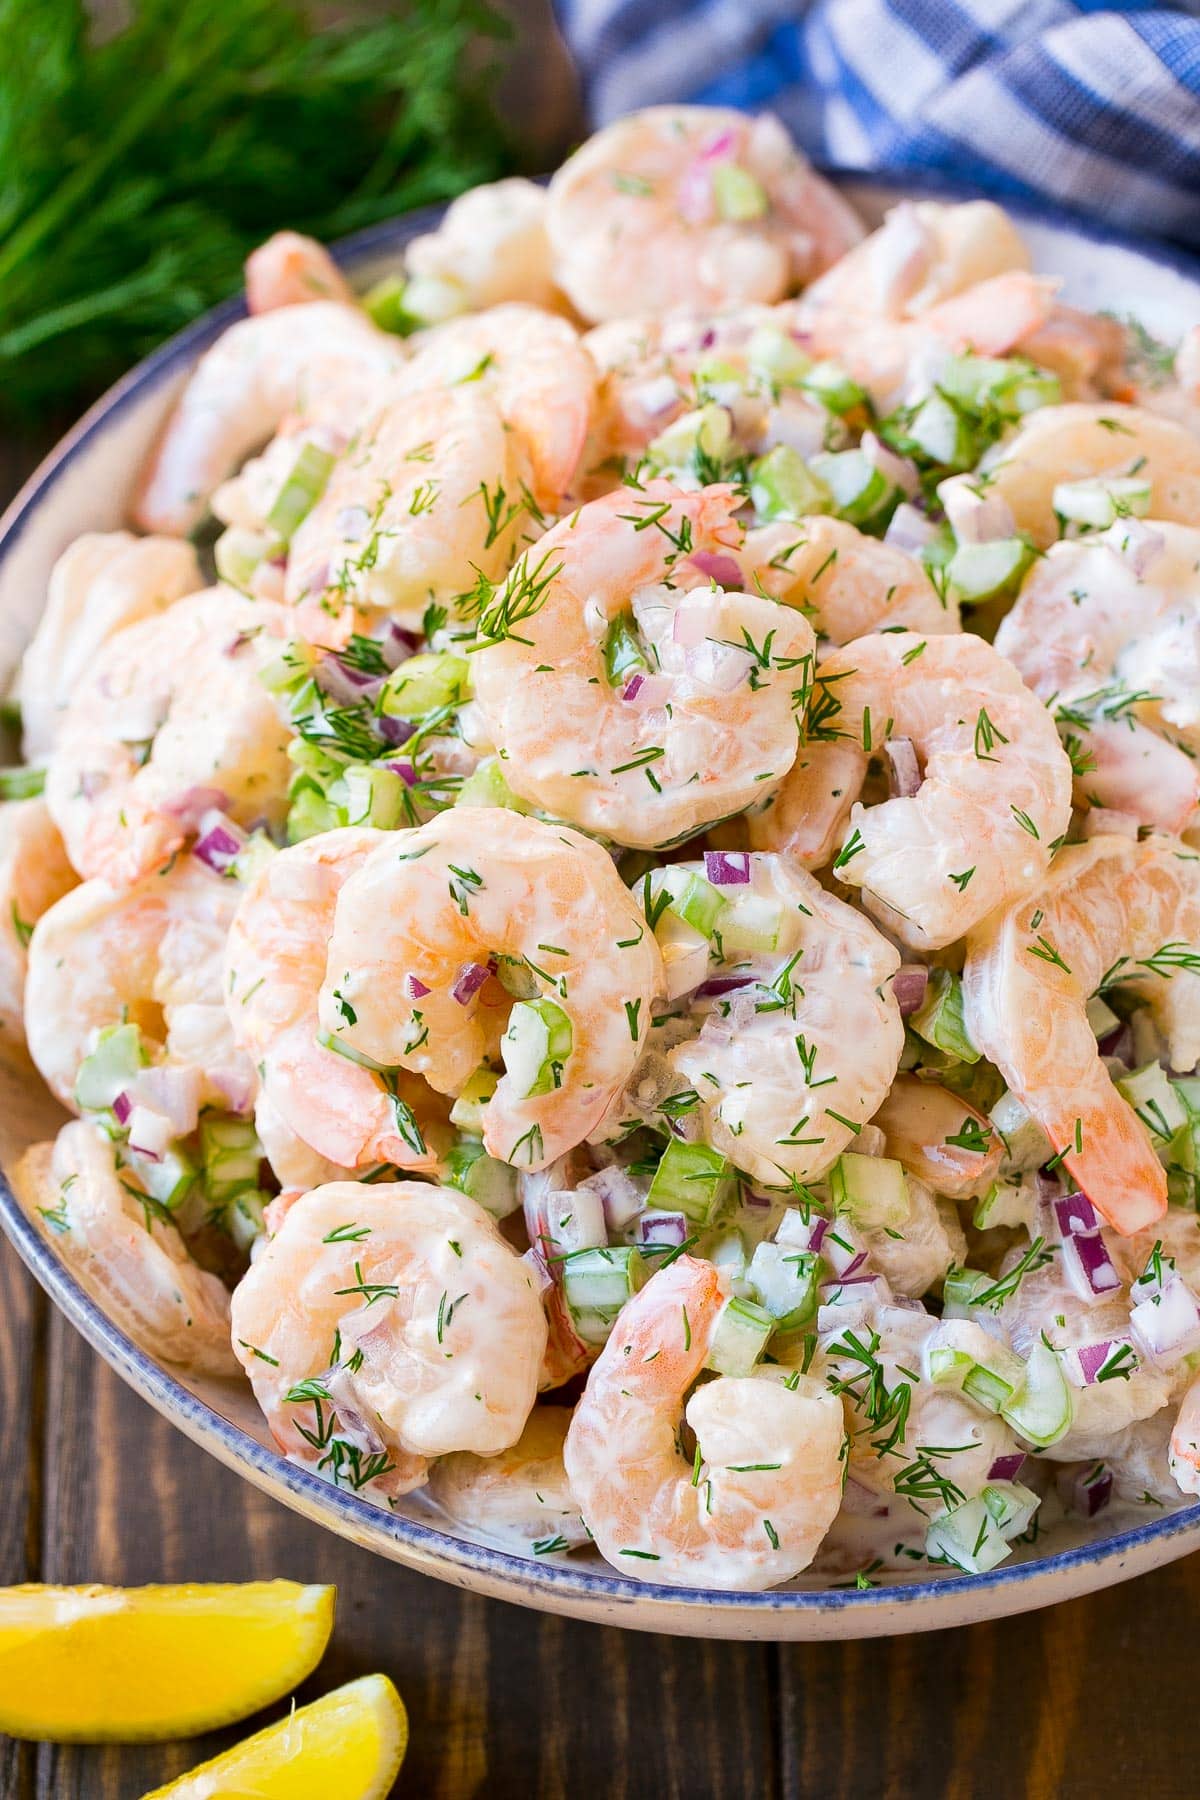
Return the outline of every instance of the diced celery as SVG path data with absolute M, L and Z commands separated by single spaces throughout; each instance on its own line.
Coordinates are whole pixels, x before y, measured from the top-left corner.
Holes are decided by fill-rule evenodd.
M 748 346 L 747 357 L 750 368 L 757 374 L 777 387 L 798 386 L 812 368 L 812 360 L 789 334 L 777 327 L 761 326 L 754 331 Z
M 389 275 L 375 283 L 362 298 L 362 304 L 369 315 L 381 329 L 397 335 L 406 335 L 416 327 L 418 320 L 408 309 L 405 303 L 407 284 L 401 275 Z
M 484 758 L 470 774 L 464 778 L 458 792 L 456 804 L 461 806 L 500 807 L 522 813 L 528 813 L 528 804 L 513 793 L 506 780 L 500 759 L 494 756 Z
M 632 1246 L 613 1246 L 606 1248 L 588 1248 L 565 1256 L 561 1264 L 565 1297 L 579 1335 L 588 1343 L 602 1343 L 607 1340 L 612 1325 L 623 1306 L 645 1283 L 651 1271 L 637 1248 Z
M 343 822 L 337 808 L 313 782 L 307 780 L 295 789 L 288 810 L 286 831 L 289 844 L 293 844 L 341 826 Z
M 44 790 L 46 777 L 45 767 L 16 766 L 0 770 L 0 800 L 14 800 L 38 797 Z
M 891 1159 L 844 1152 L 827 1175 L 830 1193 L 836 1212 L 846 1214 L 857 1224 L 865 1228 L 899 1228 L 909 1219 L 911 1208 L 907 1179 L 902 1164 Z
M 278 536 L 234 526 L 224 530 L 212 549 L 217 573 L 221 580 L 244 592 L 249 590 L 253 577 L 260 564 L 283 550 L 284 545 Z
M 713 201 L 719 217 L 730 222 L 747 222 L 764 217 L 769 209 L 768 197 L 762 185 L 751 172 L 735 162 L 721 162 L 714 171 L 712 178 Z
M 1059 1440 L 1070 1428 L 1073 1417 L 1072 1396 L 1058 1357 L 1051 1349 L 1039 1341 L 1034 1344 L 1027 1359 L 1024 1379 L 1014 1395 L 1001 1409 L 1001 1415 L 1019 1436 L 1038 1448 L 1046 1448 Z
M 961 1388 L 966 1377 L 973 1368 L 977 1366 L 973 1357 L 968 1351 L 949 1345 L 939 1345 L 929 1349 L 925 1358 L 929 1380 L 936 1385 Z
M 487 1155 L 480 1139 L 463 1136 L 449 1151 L 446 1158 L 447 1178 L 449 1185 L 465 1193 L 496 1219 L 506 1218 L 521 1204 L 516 1174 L 512 1167 Z
M 990 1108 L 990 1120 L 1004 1147 L 1004 1155 L 1001 1166 L 1003 1173 L 1027 1171 L 1042 1167 L 1055 1153 L 1048 1137 L 1020 1099 L 1010 1091 L 1006 1091 Z
M 632 674 L 648 669 L 648 663 L 632 612 L 621 612 L 611 619 L 603 644 L 603 655 L 606 675 L 610 686 L 623 686 Z
M 838 452 L 821 452 L 811 458 L 809 464 L 810 472 L 826 485 L 832 497 L 834 512 L 849 522 L 863 526 L 879 518 L 898 498 L 899 490 L 861 447 Z
M 414 275 L 407 283 L 404 294 L 404 308 L 417 325 L 432 325 L 442 323 L 469 310 L 471 297 L 463 284 L 449 276 L 431 275 Z
M 171 1145 L 158 1161 L 133 1153 L 128 1154 L 129 1163 L 139 1176 L 146 1191 L 156 1202 L 170 1210 L 174 1210 L 182 1203 L 200 1173 L 194 1161 L 182 1145 Z
M 460 1130 L 474 1134 L 483 1134 L 483 1108 L 495 1092 L 499 1079 L 497 1072 L 485 1066 L 481 1066 L 471 1076 L 450 1109 L 450 1121 Z
M 297 528 L 323 494 L 336 459 L 331 452 L 310 441 L 302 445 L 267 514 L 267 525 L 285 541 L 289 541 Z
M 447 706 L 460 704 L 470 695 L 470 668 L 466 659 L 449 651 L 421 653 L 405 660 L 389 675 L 378 702 L 383 713 L 393 717 L 418 718 Z
M 248 885 L 260 872 L 278 853 L 278 849 L 264 830 L 258 830 L 251 834 L 238 852 L 231 866 L 233 875 L 239 881 Z
M 938 384 L 942 391 L 958 404 L 977 414 L 993 411 L 1010 418 L 1017 418 L 1044 405 L 1057 404 L 1061 399 L 1061 386 L 1057 377 L 1023 360 L 986 358 L 966 354 L 950 357 L 940 370 Z
M 1015 592 L 1033 559 L 1034 551 L 1025 538 L 1013 537 L 958 545 L 946 566 L 947 580 L 962 604 L 978 604 Z
M 740 1230 L 730 1227 L 708 1235 L 697 1248 L 697 1255 L 710 1262 L 727 1277 L 736 1290 L 737 1284 L 744 1282 L 747 1274 L 747 1262 L 745 1238 Z
M 1187 1114 L 1178 1092 L 1158 1062 L 1145 1065 L 1116 1080 L 1118 1090 L 1134 1109 L 1158 1144 L 1167 1143 L 1187 1120 Z
M 199 1128 L 200 1150 L 203 1167 L 203 1183 L 206 1196 L 214 1206 L 224 1206 L 244 1191 L 258 1189 L 259 1171 L 263 1151 L 252 1122 L 227 1116 L 207 1114 L 201 1118 Z
M 706 937 L 711 935 L 721 918 L 726 906 L 725 898 L 718 889 L 696 873 L 670 868 L 664 872 L 662 885 L 671 895 L 668 910 L 685 923 Z
M 831 361 L 819 361 L 812 366 L 799 384 L 830 411 L 842 416 L 867 402 L 866 392 L 840 365 Z
M 745 1299 L 732 1296 L 725 1304 L 717 1320 L 706 1360 L 705 1366 L 724 1376 L 743 1377 L 751 1374 L 765 1352 L 775 1324 L 771 1315 L 765 1308 Z
M 266 1231 L 265 1210 L 268 1196 L 256 1189 L 245 1189 L 236 1194 L 227 1205 L 221 1222 L 223 1227 L 241 1252 L 248 1254 L 256 1240 Z
M 1089 1026 L 1098 1040 L 1106 1037 L 1120 1027 L 1122 1021 L 1100 994 L 1095 994 L 1087 1002 L 1086 1013 Z
M 673 1138 L 667 1146 L 652 1180 L 647 1199 L 647 1206 L 664 1210 L 681 1212 L 695 1224 L 710 1225 L 735 1188 L 732 1166 L 722 1154 L 701 1143 L 686 1143 Z
M 968 1573 L 984 1573 L 994 1568 L 1010 1554 L 1009 1546 L 981 1496 L 965 1502 L 931 1523 L 926 1534 L 926 1552 L 931 1558 L 946 1560 Z
M 1003 1405 L 1007 1403 L 1015 1390 L 1013 1385 L 994 1370 L 978 1362 L 965 1375 L 962 1384 L 964 1394 L 973 1399 L 987 1410 L 998 1413 Z
M 975 1292 L 991 1284 L 992 1278 L 982 1271 L 964 1267 L 952 1269 L 946 1274 L 943 1285 L 943 1318 L 963 1318 L 971 1316 Z
M 1192 1119 L 1200 1119 L 1200 1077 L 1180 1077 L 1173 1080 L 1172 1084 L 1187 1116 Z
M 778 903 L 765 896 L 748 894 L 740 898 L 727 900 L 725 911 L 721 914 L 718 928 L 723 949 L 728 954 L 765 952 L 777 949 L 783 921 L 783 909 Z
M 961 978 L 944 968 L 930 969 L 925 1001 L 908 1021 L 911 1028 L 927 1042 L 962 1061 L 973 1063 L 979 1060 L 980 1053 L 971 1042 L 964 1025 Z
M 997 1414 L 1024 1380 L 1024 1365 L 1021 1359 L 976 1323 L 947 1317 L 936 1330 L 926 1351 L 925 1358 L 930 1381 L 955 1387 L 987 1410 Z
M 790 1251 L 777 1243 L 763 1241 L 758 1244 L 750 1260 L 747 1274 L 761 1304 L 772 1317 L 776 1333 L 784 1336 L 804 1328 L 816 1315 L 821 1272 L 819 1256 L 811 1252 Z
M 94 1050 L 80 1063 L 74 1089 L 76 1101 L 82 1111 L 103 1111 L 111 1109 L 114 1102 L 149 1060 L 143 1045 L 139 1028 L 132 1023 L 108 1028 L 100 1032 Z
M 533 1000 L 517 1002 L 511 1010 L 507 1029 L 501 1041 L 501 1051 L 514 1094 L 519 1098 L 548 1094 L 561 1086 L 563 1068 L 573 1049 L 573 1030 L 567 1013 L 555 1001 L 541 997 Z
M 1030 1185 L 1019 1180 L 1013 1181 L 1002 1177 L 994 1182 L 975 1207 L 972 1222 L 976 1229 L 984 1230 L 1003 1226 L 1013 1228 L 1031 1226 L 1035 1202 L 1034 1191 Z
M 980 1496 L 1005 1539 L 1011 1541 L 1027 1530 L 1041 1503 L 1040 1496 L 1020 1482 L 997 1480 L 984 1487 Z
M 956 470 L 970 469 L 978 459 L 978 447 L 973 433 L 960 411 L 940 393 L 934 391 L 921 403 L 906 426 L 897 436 L 898 446 L 909 454 L 916 453 L 933 464 Z
M 678 417 L 649 443 L 646 453 L 658 467 L 688 468 L 694 466 L 719 464 L 727 454 L 732 440 L 732 422 L 728 408 L 714 403 L 707 403 Z
M 320 1030 L 316 1034 L 317 1043 L 323 1048 L 359 1066 L 379 1074 L 387 1074 L 391 1072 L 388 1065 L 379 1062 L 340 1037 L 335 1032 Z
M 1053 510 L 1062 518 L 1096 530 L 1105 529 L 1122 517 L 1145 517 L 1150 511 L 1153 490 L 1150 478 L 1139 476 L 1096 477 L 1060 483 L 1054 487 L 1052 499 Z
M 401 776 L 380 763 L 352 763 L 346 767 L 342 781 L 347 826 L 361 825 L 386 830 L 396 829 L 404 817 L 406 786 Z
M 834 500 L 828 486 L 816 476 L 796 450 L 786 445 L 778 445 L 753 463 L 750 470 L 749 487 L 751 502 L 759 519 L 766 522 L 781 519 L 797 520 L 812 514 L 830 512 Z

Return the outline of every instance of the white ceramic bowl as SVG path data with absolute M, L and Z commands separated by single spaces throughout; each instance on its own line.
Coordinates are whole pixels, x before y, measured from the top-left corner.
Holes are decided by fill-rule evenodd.
M 1200 1508 L 1191 1505 L 1128 1529 L 1128 1515 L 1089 1537 L 1053 1532 L 1031 1554 L 986 1575 L 903 1581 L 864 1591 L 807 1581 L 766 1593 L 742 1594 L 670 1588 L 617 1575 L 593 1554 L 541 1559 L 516 1556 L 447 1526 L 419 1495 L 409 1496 L 394 1515 L 287 1462 L 274 1447 L 245 1385 L 186 1379 L 160 1366 L 130 1339 L 59 1260 L 51 1243 L 29 1222 L 0 1176 L 0 1223 L 26 1263 L 75 1327 L 133 1388 L 195 1441 L 268 1493 L 345 1537 L 453 1584 L 543 1610 L 642 1629 L 708 1637 L 779 1639 L 850 1638 L 939 1628 L 1023 1611 L 1097 1589 L 1165 1563 L 1200 1545 Z M 89 412 L 32 477 L 0 524 L 0 692 L 6 684 L 39 612 L 52 562 L 78 533 L 120 525 L 134 474 L 193 361 L 243 307 L 235 300 L 217 309 L 132 371 Z M 1063 277 L 1065 297 L 1082 305 L 1138 314 L 1150 329 L 1171 337 L 1200 319 L 1200 266 L 1017 208 L 1039 268 Z M 63 1116 L 34 1076 L 0 1067 L 0 1167 L 9 1167 L 27 1144 L 55 1133 Z M 417 230 L 428 229 L 437 214 L 414 215 L 359 235 L 342 246 L 339 257 L 356 280 L 368 281 Z M 900 190 L 857 179 L 845 184 L 850 197 L 872 222 L 900 196 Z M 907 184 L 909 195 L 947 191 Z

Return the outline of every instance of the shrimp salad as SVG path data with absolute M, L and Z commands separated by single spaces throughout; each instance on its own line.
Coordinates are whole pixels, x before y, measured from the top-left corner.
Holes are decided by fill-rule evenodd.
M 1200 329 L 1169 347 L 1134 322 L 1072 310 L 995 204 L 902 203 L 870 234 L 771 118 L 686 106 L 638 112 L 595 134 L 543 188 L 517 179 L 467 194 L 361 297 L 319 245 L 283 232 L 250 259 L 247 312 L 199 359 L 135 484 L 128 530 L 84 535 L 59 559 L 17 684 L 25 762 L 0 776 L 0 1026 L 73 1117 L 17 1169 L 19 1197 L 62 1257 L 142 1346 L 182 1370 L 246 1380 L 283 1455 L 381 1508 L 415 1504 L 527 1557 L 599 1556 L 631 1579 L 728 1590 L 991 1569 L 1051 1528 L 1178 1506 L 1200 1486 Z

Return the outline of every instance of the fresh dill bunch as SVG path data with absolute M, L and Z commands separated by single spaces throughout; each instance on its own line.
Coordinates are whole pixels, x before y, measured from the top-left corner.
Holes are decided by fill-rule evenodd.
M 128 21 L 112 35 L 97 36 L 82 0 L 0 0 L 0 387 L 0 409 L 22 419 L 88 395 L 239 284 L 243 257 L 268 234 L 284 225 L 325 239 L 448 197 L 511 166 L 511 154 L 488 99 L 495 74 L 477 44 L 509 32 L 484 0 L 403 0 L 386 12 L 318 26 L 295 0 L 131 0 Z

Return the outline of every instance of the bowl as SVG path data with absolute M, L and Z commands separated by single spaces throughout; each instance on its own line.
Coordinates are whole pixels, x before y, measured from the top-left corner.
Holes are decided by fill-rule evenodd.
M 809 1577 L 765 1594 L 667 1587 L 617 1574 L 594 1553 L 542 1558 L 515 1555 L 443 1520 L 420 1494 L 408 1496 L 390 1513 L 288 1462 L 274 1446 L 246 1385 L 227 1380 L 186 1377 L 156 1362 L 113 1321 L 20 1207 L 7 1180 L 0 1174 L 0 1224 L 31 1271 L 73 1325 L 133 1389 L 197 1443 L 263 1490 L 323 1526 L 383 1556 L 469 1590 L 550 1612 L 638 1629 L 708 1638 L 787 1640 L 854 1638 L 950 1627 L 1056 1603 L 1150 1570 L 1200 1546 L 1200 1506 L 1188 1505 L 1136 1525 L 1118 1515 L 1093 1527 L 1055 1528 L 1017 1559 L 987 1574 L 894 1579 L 866 1590 Z M 134 475 L 195 358 L 245 309 L 235 299 L 214 310 L 133 370 L 98 402 L 40 466 L 0 522 L 0 684 L 8 681 L 37 617 L 52 562 L 81 530 L 113 529 L 121 523 Z M 1064 297 L 1083 306 L 1136 313 L 1151 331 L 1173 337 L 1200 318 L 1200 264 L 1041 211 L 1014 206 L 1039 269 L 1062 276 Z M 0 1170 L 9 1169 L 28 1144 L 53 1135 L 65 1117 L 28 1066 L 0 1062 Z M 336 253 L 354 280 L 364 285 L 440 213 L 431 211 L 400 218 L 345 241 Z M 886 185 L 873 178 L 842 177 L 839 182 L 870 223 L 902 197 L 968 197 L 943 183 Z

